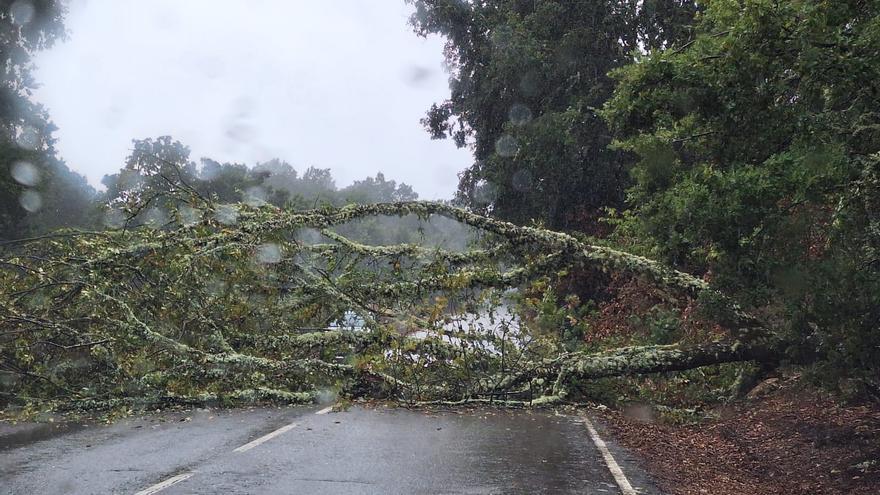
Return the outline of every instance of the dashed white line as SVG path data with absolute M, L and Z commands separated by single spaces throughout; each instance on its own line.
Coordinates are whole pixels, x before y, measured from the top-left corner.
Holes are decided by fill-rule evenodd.
M 317 415 L 321 415 L 326 414 L 332 411 L 333 407 L 334 406 L 329 406 L 325 408 L 320 410 L 315 413 Z
M 185 473 L 182 473 L 168 479 L 138 492 L 134 495 L 152 495 L 162 490 L 192 477 L 196 473 L 192 472 Z
M 637 492 L 635 491 L 619 465 L 616 461 L 605 443 L 598 434 L 589 418 L 584 415 L 584 420 L 591 439 L 602 455 L 608 468 L 615 480 L 623 495 L 637 495 Z
M 293 423 L 282 427 L 274 431 L 256 439 L 233 450 L 233 452 L 244 452 L 249 450 L 263 443 L 296 427 L 297 423 Z

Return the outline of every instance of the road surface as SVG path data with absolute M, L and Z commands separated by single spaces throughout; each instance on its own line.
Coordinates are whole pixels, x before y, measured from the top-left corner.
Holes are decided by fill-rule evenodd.
M 608 443 L 599 425 L 583 416 L 534 411 L 477 410 L 440 412 L 434 411 L 355 407 L 341 413 L 315 407 L 179 411 L 126 419 L 110 425 L 0 425 L 0 493 L 19 494 L 251 494 L 492 494 L 496 493 L 601 494 L 657 494 L 627 455 Z

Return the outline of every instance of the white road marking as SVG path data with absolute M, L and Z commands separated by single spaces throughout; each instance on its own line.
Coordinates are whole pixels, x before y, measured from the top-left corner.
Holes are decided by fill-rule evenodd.
M 315 414 L 317 415 L 321 415 L 326 414 L 332 411 L 333 407 L 334 406 L 330 406 L 316 412 Z
M 282 427 L 274 431 L 256 439 L 233 450 L 233 452 L 244 452 L 249 450 L 275 437 L 284 433 L 297 426 L 296 422 Z
M 587 429 L 592 440 L 602 455 L 608 468 L 620 489 L 623 495 L 637 495 L 637 492 L 635 491 L 619 465 L 616 461 L 605 443 L 598 434 L 589 418 L 584 415 L 584 419 Z
M 196 473 L 192 472 L 188 472 L 177 475 L 157 484 L 151 486 L 134 494 L 136 495 L 152 495 L 162 490 L 192 477 Z

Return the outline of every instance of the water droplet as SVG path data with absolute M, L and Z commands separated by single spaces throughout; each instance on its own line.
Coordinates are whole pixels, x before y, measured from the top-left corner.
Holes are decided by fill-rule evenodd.
M 144 219 L 144 223 L 154 228 L 158 228 L 168 223 L 168 217 L 166 213 L 161 209 L 157 207 L 152 207 L 145 212 L 143 219 Z
M 433 75 L 432 71 L 428 68 L 420 66 L 412 66 L 408 68 L 406 76 L 407 83 L 413 86 L 423 86 Z
M 211 278 L 206 282 L 205 286 L 205 290 L 211 295 L 215 297 L 219 297 L 223 295 L 227 288 L 226 282 L 220 279 L 216 278 Z
M 221 58 L 213 57 L 204 57 L 197 60 L 196 67 L 204 76 L 210 79 L 215 79 L 223 75 L 225 69 L 224 62 Z
M 19 161 L 14 163 L 11 170 L 11 174 L 14 180 L 23 185 L 28 186 L 34 186 L 40 181 L 40 174 L 38 169 L 30 163 L 25 161 Z
M 31 297 L 25 300 L 25 303 L 28 308 L 32 310 L 45 310 L 50 304 L 50 298 L 46 294 L 42 292 L 38 292 Z
M 108 128 L 117 128 L 125 119 L 126 111 L 124 107 L 114 104 L 112 104 L 103 110 L 102 117 L 103 125 Z
M 624 409 L 623 414 L 627 417 L 636 421 L 643 422 L 654 422 L 654 414 L 651 406 L 643 404 L 631 404 Z
M 520 88 L 526 96 L 536 96 L 539 94 L 541 86 L 541 78 L 540 74 L 534 71 L 529 71 L 522 76 L 519 83 Z
M 4 373 L 0 374 L 0 386 L 10 391 L 19 381 L 16 375 Z
M 244 194 L 244 202 L 250 206 L 254 207 L 258 207 L 262 206 L 266 204 L 266 200 L 267 194 L 264 188 L 258 186 L 254 186 L 247 189 Z
M 139 190 L 144 186 L 146 179 L 137 171 L 126 169 L 120 171 L 118 182 L 120 189 L 127 191 L 134 191 Z
M 497 197 L 497 186 L 490 182 L 483 181 L 477 185 L 474 190 L 474 200 L 479 204 L 484 205 L 488 205 L 494 202 Z
M 185 205 L 178 208 L 178 214 L 180 223 L 185 226 L 189 227 L 194 225 L 200 222 L 202 215 L 201 211 L 195 208 Z
M 513 156 L 517 153 L 519 146 L 515 138 L 509 135 L 502 135 L 496 142 L 495 150 L 498 155 L 505 157 L 509 157 Z
M 41 195 L 37 192 L 33 190 L 27 190 L 22 193 L 19 199 L 21 206 L 27 211 L 33 213 L 39 211 L 42 207 L 42 200 Z
M 124 213 L 119 209 L 115 208 L 111 209 L 105 213 L 103 220 L 104 225 L 112 229 L 117 229 L 123 227 L 126 218 Z
M 257 247 L 255 257 L 258 262 L 266 264 L 272 264 L 279 263 L 282 258 L 281 248 L 276 244 L 272 243 L 266 243 Z
M 243 122 L 231 122 L 227 127 L 225 133 L 230 140 L 238 142 L 247 142 L 253 139 L 255 135 L 255 130 L 253 126 Z
M 9 11 L 13 24 L 20 26 L 27 24 L 32 21 L 35 11 L 35 9 L 31 2 L 23 0 L 16 1 L 10 6 Z
M 569 65 L 576 65 L 585 61 L 585 50 L 577 44 L 569 43 L 560 47 L 557 52 L 559 60 L 562 64 Z
M 233 225 L 237 223 L 239 215 L 239 213 L 236 207 L 232 205 L 220 205 L 217 209 L 214 215 L 215 220 L 222 224 L 227 225 Z
M 490 38 L 496 49 L 505 50 L 514 46 L 514 31 L 509 25 L 501 25 L 491 33 Z
M 221 168 L 220 164 L 212 160 L 202 159 L 202 163 L 199 169 L 198 174 L 199 178 L 205 181 L 213 181 L 219 176 Z
M 245 142 L 252 141 L 256 135 L 256 129 L 250 122 L 250 118 L 254 111 L 255 103 L 247 96 L 242 96 L 232 103 L 232 114 L 228 118 L 225 125 L 225 134 L 231 141 L 238 142 Z
M 317 402 L 321 405 L 335 403 L 338 397 L 338 393 L 334 390 L 325 388 L 318 391 L 316 395 Z
M 326 240 L 319 230 L 310 228 L 304 228 L 295 232 L 292 238 L 299 242 L 308 245 L 313 245 L 325 242 Z
M 38 131 L 34 127 L 26 126 L 17 134 L 16 141 L 19 146 L 25 149 L 32 150 L 36 150 L 40 143 L 40 136 Z
M 521 169 L 513 174 L 511 181 L 512 187 L 516 190 L 520 192 L 526 192 L 530 190 L 532 186 L 532 175 L 530 171 L 526 169 Z
M 525 124 L 531 121 L 533 115 L 530 109 L 526 106 L 522 104 L 514 104 L 510 109 L 509 114 L 509 118 L 511 123 L 515 125 L 520 126 Z

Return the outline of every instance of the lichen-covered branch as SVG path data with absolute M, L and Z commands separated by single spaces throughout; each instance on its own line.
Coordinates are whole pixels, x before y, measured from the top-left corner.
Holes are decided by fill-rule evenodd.
M 687 370 L 710 365 L 748 361 L 768 361 L 778 358 L 779 348 L 774 345 L 745 344 L 740 342 L 711 342 L 703 344 L 686 346 L 678 345 L 627 347 L 604 353 L 573 358 L 563 366 L 563 370 L 567 375 L 581 379 L 592 379 L 617 376 Z
M 151 400 L 184 402 L 269 400 L 296 402 L 311 400 L 316 390 L 394 397 L 407 402 L 460 403 L 483 400 L 516 403 L 527 392 L 531 404 L 551 404 L 566 399 L 567 381 L 619 375 L 673 371 L 726 362 L 773 359 L 775 346 L 772 333 L 701 279 L 639 256 L 583 242 L 567 234 L 507 223 L 443 204 L 425 202 L 361 205 L 290 212 L 268 206 L 216 205 L 194 197 L 189 205 L 202 209 L 198 222 L 166 229 L 141 228 L 97 233 L 67 232 L 0 245 L 0 359 L 11 372 L 3 375 L 4 385 L 14 392 L 0 399 L 8 404 L 35 398 L 102 407 Z M 727 310 L 736 329 L 760 329 L 731 342 L 715 342 L 691 347 L 659 346 L 620 349 L 606 354 L 584 355 L 564 349 L 556 336 L 540 335 L 525 325 L 513 332 L 482 324 L 456 330 L 447 327 L 454 314 L 486 317 L 497 303 L 487 296 L 548 277 L 571 266 L 587 266 L 645 277 L 657 284 L 692 297 L 709 296 Z M 482 233 L 480 246 L 459 252 L 412 244 L 374 246 L 337 233 L 344 224 L 377 216 L 449 217 Z M 353 310 L 365 326 L 356 332 L 329 329 L 330 324 Z M 309 243 L 297 236 L 306 228 L 323 234 L 321 243 Z M 234 222 L 217 214 L 223 208 L 235 209 Z

